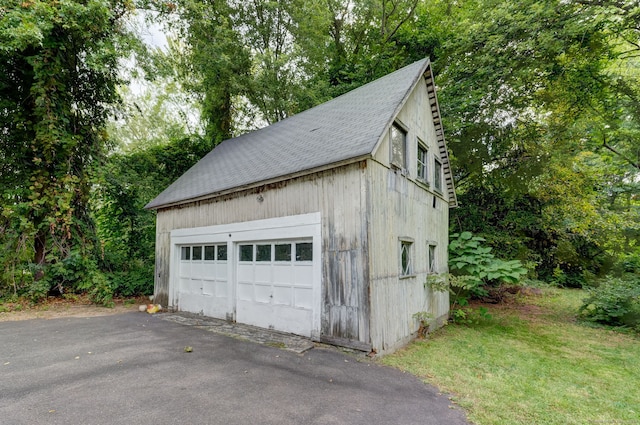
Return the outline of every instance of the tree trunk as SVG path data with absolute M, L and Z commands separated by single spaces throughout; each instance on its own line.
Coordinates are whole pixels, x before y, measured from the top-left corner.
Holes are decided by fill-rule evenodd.
M 34 253 L 35 251 L 34 259 L 34 263 L 39 266 L 43 266 L 45 264 L 46 254 L 46 231 L 41 230 L 36 233 L 34 244 Z M 40 280 L 44 275 L 44 271 L 39 267 L 34 277 L 35 280 Z

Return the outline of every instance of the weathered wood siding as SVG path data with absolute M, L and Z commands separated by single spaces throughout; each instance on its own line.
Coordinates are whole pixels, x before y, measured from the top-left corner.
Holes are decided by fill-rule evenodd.
M 371 343 L 379 353 L 391 352 L 413 337 L 419 326 L 418 320 L 413 317 L 415 313 L 426 311 L 436 318 L 443 318 L 448 312 L 448 296 L 427 290 L 424 286 L 428 273 L 428 244 L 436 244 L 436 272 L 447 271 L 448 220 L 449 207 L 446 191 L 439 192 L 433 191 L 433 157 L 439 152 L 425 84 L 421 83 L 412 94 L 396 119 L 408 129 L 406 166 L 403 171 L 389 166 L 390 149 L 388 136 L 383 140 L 367 169 L 369 174 L 368 187 L 370 206 L 368 220 L 370 224 L 369 234 L 371 318 Z M 430 187 L 417 181 L 417 136 L 427 145 L 429 158 L 428 167 Z M 413 274 L 409 277 L 401 277 L 400 242 L 401 238 L 413 239 L 412 250 Z
M 240 192 L 210 200 L 159 210 L 157 216 L 155 295 L 160 303 L 167 303 L 169 290 L 170 232 L 175 229 L 198 227 L 233 223 L 316 212 L 320 212 L 322 217 L 322 293 L 323 297 L 321 334 L 325 337 L 345 341 L 350 340 L 369 345 L 368 250 L 366 213 L 365 209 L 367 194 L 363 189 L 366 185 L 366 161 L 291 180 Z M 258 196 L 263 199 L 259 203 Z

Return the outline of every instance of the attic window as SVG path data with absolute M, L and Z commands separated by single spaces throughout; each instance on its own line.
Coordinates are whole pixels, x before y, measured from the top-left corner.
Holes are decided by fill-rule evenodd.
M 391 164 L 401 169 L 405 168 L 405 164 L 407 131 L 398 124 L 394 123 L 390 129 L 391 160 Z
M 422 141 L 418 139 L 417 154 L 417 178 L 423 182 L 428 182 L 428 176 L 427 172 L 428 170 L 427 165 L 428 157 L 428 153 L 427 149 Z
M 436 157 L 434 160 L 434 186 L 435 190 L 441 192 L 442 190 L 442 164 Z

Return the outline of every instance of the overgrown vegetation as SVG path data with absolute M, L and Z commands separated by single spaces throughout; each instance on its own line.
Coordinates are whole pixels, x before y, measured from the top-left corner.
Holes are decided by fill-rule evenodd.
M 489 307 L 493 318 L 480 320 L 473 326 L 446 326 L 396 353 L 382 358 L 382 362 L 409 372 L 453 395 L 453 401 L 464 409 L 473 423 L 488 425 L 570 424 L 581 425 L 591 423 L 636 423 L 640 415 L 640 370 L 636 366 L 640 361 L 640 341 L 637 336 L 623 334 L 603 328 L 586 327 L 575 321 L 575 313 L 587 293 L 583 290 L 547 288 L 539 295 L 519 295 L 513 303 Z
M 579 309 L 579 313 L 582 318 L 592 322 L 614 326 L 629 327 L 640 333 L 640 277 L 637 275 L 621 278 L 615 277 L 602 280 L 595 288 L 589 290 L 589 296 L 584 299 L 583 304 Z
M 425 283 L 431 290 L 439 292 L 450 292 L 451 320 L 457 323 L 471 323 L 475 321 L 475 317 L 486 318 L 490 316 L 484 307 L 470 317 L 470 310 L 465 308 L 469 305 L 470 300 L 489 296 L 491 292 L 499 290 L 502 285 L 517 284 L 528 271 L 519 260 L 505 260 L 496 258 L 492 252 L 492 248 L 484 245 L 485 239 L 480 237 L 474 236 L 469 231 L 450 235 L 449 252 L 449 265 L 450 273 L 443 275 L 430 275 Z

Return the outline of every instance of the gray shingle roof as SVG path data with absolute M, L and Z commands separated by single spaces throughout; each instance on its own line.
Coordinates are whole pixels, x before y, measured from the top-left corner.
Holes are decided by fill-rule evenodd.
M 222 142 L 183 175 L 148 204 L 145 208 L 155 209 L 211 197 L 268 181 L 275 181 L 294 175 L 370 156 L 419 79 L 429 67 L 429 59 L 424 59 L 410 65 L 325 103 L 266 127 Z

